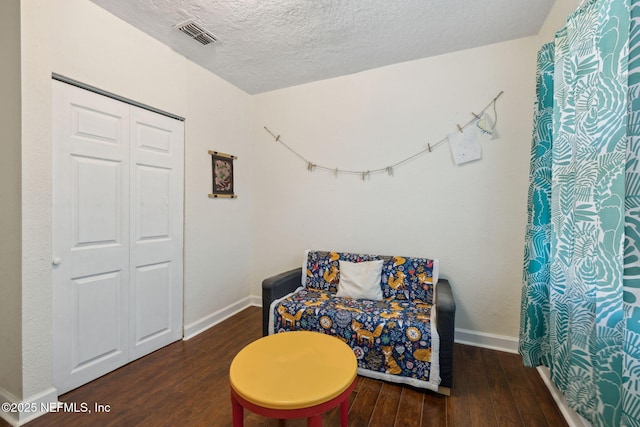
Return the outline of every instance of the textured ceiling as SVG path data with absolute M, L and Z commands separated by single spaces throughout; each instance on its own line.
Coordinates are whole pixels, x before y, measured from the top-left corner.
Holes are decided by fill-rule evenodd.
M 96 4 L 138 28 L 246 92 L 253 94 L 353 73 L 369 69 L 537 34 L 555 0 L 270 0 L 91 0 Z M 175 29 L 176 25 L 192 18 L 218 38 L 218 43 L 202 45 Z

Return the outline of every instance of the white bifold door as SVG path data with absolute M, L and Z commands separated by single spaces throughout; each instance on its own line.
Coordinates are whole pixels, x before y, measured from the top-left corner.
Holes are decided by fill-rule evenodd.
M 73 389 L 182 337 L 183 270 L 183 191 L 184 125 L 181 121 L 57 81 L 53 81 L 53 198 L 52 243 L 54 370 L 54 382 L 59 394 Z

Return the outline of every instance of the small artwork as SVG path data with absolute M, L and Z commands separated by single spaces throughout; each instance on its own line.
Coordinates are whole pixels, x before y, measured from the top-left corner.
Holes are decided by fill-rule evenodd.
M 238 157 L 215 151 L 208 151 L 212 158 L 213 192 L 208 196 L 211 198 L 234 198 L 238 197 L 234 193 L 234 178 L 233 161 Z

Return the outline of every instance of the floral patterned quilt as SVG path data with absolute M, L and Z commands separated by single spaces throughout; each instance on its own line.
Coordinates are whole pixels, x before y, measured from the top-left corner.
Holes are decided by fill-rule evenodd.
M 386 290 L 382 282 L 384 299 L 380 301 L 336 297 L 331 281 L 323 280 L 322 286 L 314 285 L 314 267 L 316 278 L 325 276 L 325 270 L 337 276 L 332 262 L 325 263 L 328 258 L 345 259 L 354 259 L 353 254 L 342 254 L 323 252 L 309 252 L 307 259 L 307 275 L 304 286 L 281 299 L 274 301 L 271 307 L 270 333 L 297 330 L 309 330 L 333 335 L 344 341 L 353 349 L 358 361 L 358 372 L 362 375 L 433 390 L 437 390 L 440 381 L 438 360 L 439 342 L 435 324 L 432 320 L 435 310 L 431 302 L 433 295 L 433 284 L 417 278 L 418 274 L 431 277 L 432 272 L 428 265 L 432 260 L 403 258 L 408 267 L 404 272 L 404 284 Z M 357 255 L 361 261 L 389 258 L 387 264 L 391 265 L 397 257 L 373 257 L 369 255 Z M 383 282 L 389 282 L 389 277 L 395 277 L 392 270 L 387 270 L 386 280 L 383 267 Z

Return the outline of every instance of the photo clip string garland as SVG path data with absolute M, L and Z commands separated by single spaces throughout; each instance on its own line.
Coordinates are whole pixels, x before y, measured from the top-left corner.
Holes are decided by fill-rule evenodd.
M 363 181 L 370 177 L 370 175 L 381 173 L 386 173 L 393 177 L 394 169 L 426 153 L 430 153 L 439 146 L 447 141 L 449 137 L 445 137 L 434 144 L 427 143 L 427 147 L 424 149 L 406 158 L 386 167 L 377 169 L 363 171 L 349 170 L 328 167 L 311 162 L 288 145 L 282 140 L 280 135 L 275 134 L 264 125 L 265 130 L 274 138 L 275 142 L 278 142 L 307 164 L 307 170 L 312 172 L 317 169 L 326 171 L 331 173 L 336 177 L 340 174 L 360 175 Z M 481 118 L 482 114 L 488 109 L 493 106 L 494 118 L 493 129 L 497 124 L 498 118 L 496 108 L 496 101 L 505 91 L 500 91 L 494 99 L 484 108 L 477 114 L 473 112 L 471 113 L 474 117 L 462 126 L 457 124 L 457 128 L 461 133 L 466 128 Z

